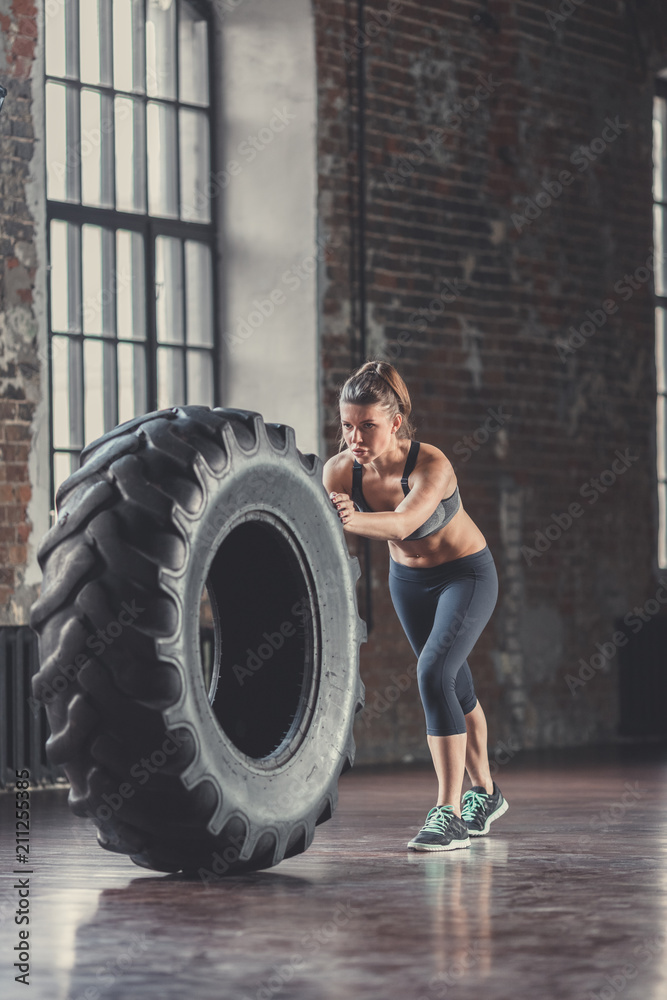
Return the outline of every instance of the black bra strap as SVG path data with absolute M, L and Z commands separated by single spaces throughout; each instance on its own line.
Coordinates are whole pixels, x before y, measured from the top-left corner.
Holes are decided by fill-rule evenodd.
M 409 475 L 412 473 L 416 464 L 420 446 L 420 442 L 412 440 L 403 472 L 401 483 L 403 489 L 404 495 L 408 495 L 409 491 L 408 480 Z
M 362 479 L 363 467 L 355 458 L 353 467 L 352 496 L 361 494 L 362 488 Z

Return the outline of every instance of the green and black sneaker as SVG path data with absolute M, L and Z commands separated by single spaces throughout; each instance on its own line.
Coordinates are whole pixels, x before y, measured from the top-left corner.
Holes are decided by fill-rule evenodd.
M 410 849 L 421 851 L 446 851 L 470 847 L 468 832 L 465 822 L 454 814 L 452 805 L 441 805 L 431 808 L 428 814 L 425 823 L 420 832 L 406 845 Z
M 489 833 L 490 824 L 503 815 L 508 810 L 508 804 L 494 780 L 493 787 L 493 793 L 488 794 L 482 786 L 474 786 L 464 793 L 462 803 L 462 817 L 467 827 L 470 836 L 483 836 Z

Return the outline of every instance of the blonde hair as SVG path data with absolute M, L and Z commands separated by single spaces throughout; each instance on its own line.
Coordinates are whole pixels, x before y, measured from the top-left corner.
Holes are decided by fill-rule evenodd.
M 339 404 L 350 404 L 364 406 L 377 404 L 387 411 L 387 415 L 391 422 L 399 411 L 403 418 L 396 437 L 414 438 L 415 428 L 410 418 L 412 408 L 408 389 L 403 379 L 394 366 L 385 361 L 367 361 L 347 378 L 340 391 Z M 339 452 L 344 449 L 344 438 L 341 431 L 339 435 Z

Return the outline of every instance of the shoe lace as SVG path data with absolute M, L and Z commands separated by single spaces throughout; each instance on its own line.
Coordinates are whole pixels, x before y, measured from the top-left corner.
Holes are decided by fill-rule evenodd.
M 475 792 L 469 789 L 463 797 L 462 817 L 464 821 L 469 821 L 474 820 L 479 810 L 483 809 L 485 803 L 485 799 L 488 797 L 486 793 Z
M 453 808 L 450 804 L 446 806 L 437 806 L 432 808 L 428 815 L 425 823 L 422 828 L 422 832 L 432 832 L 441 834 L 445 833 L 447 828 L 454 816 Z

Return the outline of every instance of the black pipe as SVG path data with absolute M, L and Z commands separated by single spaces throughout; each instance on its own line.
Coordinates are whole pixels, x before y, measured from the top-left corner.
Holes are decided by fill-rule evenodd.
M 357 34 L 358 48 L 357 71 L 357 94 L 358 112 L 357 135 L 358 198 L 358 225 L 357 229 L 358 245 L 357 259 L 358 263 L 358 293 L 359 307 L 358 360 L 359 366 L 365 362 L 367 346 L 366 299 L 366 166 L 365 133 L 366 48 L 365 23 L 365 0 L 358 0 L 357 11 Z M 363 538 L 365 619 L 368 635 L 372 630 L 373 625 L 372 606 L 372 579 L 371 547 L 369 538 Z

